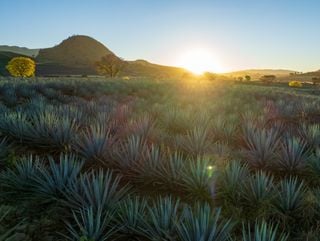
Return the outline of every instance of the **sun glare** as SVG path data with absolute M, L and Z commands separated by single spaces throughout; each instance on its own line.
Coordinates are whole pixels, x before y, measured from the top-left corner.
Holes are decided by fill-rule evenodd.
M 220 66 L 216 57 L 212 55 L 210 51 L 205 49 L 193 49 L 188 51 L 187 51 L 183 54 L 181 56 L 179 60 L 178 61 L 178 65 L 194 73 L 195 74 L 201 74 L 208 71 L 208 72 L 221 73 L 223 72 L 223 70 L 221 66 Z

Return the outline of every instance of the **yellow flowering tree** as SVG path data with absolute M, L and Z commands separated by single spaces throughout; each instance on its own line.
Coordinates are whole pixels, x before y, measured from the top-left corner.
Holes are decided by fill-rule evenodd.
M 302 87 L 302 83 L 299 81 L 290 81 L 288 85 L 291 87 Z
M 29 77 L 34 76 L 36 64 L 35 63 L 32 59 L 25 57 L 16 57 L 11 59 L 6 67 L 6 68 L 12 76 L 17 77 Z

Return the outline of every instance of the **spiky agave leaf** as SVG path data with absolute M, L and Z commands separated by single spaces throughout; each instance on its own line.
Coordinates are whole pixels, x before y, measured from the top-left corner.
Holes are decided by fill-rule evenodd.
M 219 182 L 217 195 L 223 202 L 230 203 L 234 205 L 238 205 L 240 201 L 241 195 L 241 191 L 240 191 L 248 177 L 249 171 L 247 165 L 243 165 L 238 161 L 231 161 L 225 168 L 224 170 L 219 173 L 219 177 L 218 182 Z
M 210 188 L 212 184 L 213 177 L 213 173 L 215 172 L 214 168 L 215 168 L 211 161 L 208 159 L 198 157 L 196 160 L 187 160 L 182 170 L 182 177 L 181 184 L 188 194 L 193 197 L 206 199 L 210 198 Z
M 134 169 L 134 166 L 137 165 L 137 162 L 141 161 L 147 149 L 146 141 L 142 138 L 139 136 L 132 135 L 122 142 L 116 147 L 114 149 L 112 156 L 115 162 L 115 164 L 118 168 L 123 169 Z
M 6 170 L 0 174 L 1 185 L 3 189 L 2 193 L 4 197 L 9 197 L 12 195 L 18 199 L 28 199 L 32 195 L 32 191 L 34 183 L 34 178 L 39 175 L 39 171 L 42 167 L 39 161 L 39 157 L 28 156 L 30 157 L 25 157 L 18 161 L 14 167 L 14 168 Z
M 33 138 L 29 141 L 33 144 L 38 148 L 43 148 L 52 149 L 58 151 L 67 151 L 71 146 L 72 141 L 77 131 L 78 127 L 74 120 L 70 119 L 65 116 L 62 117 L 57 114 L 53 112 L 43 111 L 45 112 L 36 113 L 31 116 L 31 121 L 34 127 L 33 132 Z
M 105 161 L 110 155 L 110 149 L 113 142 L 112 138 L 109 132 L 106 127 L 107 126 L 101 125 L 92 125 L 80 135 L 75 142 L 74 149 L 82 156 L 88 160 L 92 160 Z
M 120 236 L 128 239 L 132 238 L 136 238 L 142 235 L 141 234 L 140 230 L 144 228 L 143 221 L 145 217 L 147 204 L 147 200 L 144 198 L 128 196 L 129 197 L 120 202 L 116 209 L 116 213 L 115 218 L 116 225 L 120 227 L 119 232 L 121 233 Z
M 250 165 L 255 168 L 262 168 L 269 167 L 276 156 L 275 153 L 279 142 L 279 138 L 278 131 L 262 129 L 263 130 L 257 129 L 245 128 L 243 137 L 247 148 L 243 149 L 246 159 Z
M 179 138 L 178 141 L 178 145 L 182 150 L 195 157 L 198 156 L 202 156 L 206 154 L 209 151 L 211 143 L 210 142 L 208 127 L 195 127 L 192 131 L 188 131 L 186 135 Z
M 303 182 L 299 182 L 297 178 L 298 177 L 291 177 L 288 179 L 282 180 L 279 184 L 279 189 L 277 193 L 277 197 L 275 200 L 273 205 L 274 205 L 278 213 L 283 217 L 295 217 L 303 212 L 303 210 L 306 204 L 305 202 L 305 198 L 306 190 Z
M 159 169 L 162 162 L 164 158 L 164 153 L 161 148 L 157 146 L 151 145 L 151 147 L 146 149 L 146 152 L 143 158 L 139 162 L 138 161 L 134 167 L 135 173 L 138 175 L 135 175 L 135 181 L 136 181 L 144 185 L 148 185 L 156 182 L 157 180 L 157 170 Z
M 284 142 L 282 144 L 281 142 L 281 147 L 278 159 L 274 162 L 276 166 L 278 169 L 287 173 L 292 174 L 296 173 L 300 171 L 303 171 L 306 166 L 307 162 L 311 155 L 310 154 L 309 150 L 307 148 L 306 143 L 302 141 L 295 138 L 285 138 Z
M 0 162 L 1 166 L 5 164 L 6 159 L 9 154 L 9 153 L 11 146 L 9 143 L 7 138 L 5 137 L 1 139 L 0 144 Z
M 101 209 L 106 210 L 112 209 L 124 196 L 128 194 L 129 189 L 128 186 L 120 186 L 120 182 L 121 178 L 119 175 L 114 175 L 112 171 L 108 170 L 106 172 L 101 169 L 98 171 L 94 171 L 80 175 L 80 178 L 79 178 L 69 185 L 69 187 L 64 193 L 66 199 L 65 204 L 74 208 L 80 208 L 82 207 L 87 208 L 91 207 L 95 210 Z
M 145 115 L 132 122 L 128 125 L 131 127 L 129 127 L 132 132 L 135 135 L 137 135 L 144 139 L 147 139 L 150 135 L 155 124 L 153 119 L 149 116 L 147 115 Z
M 175 153 L 168 154 L 170 155 L 164 159 L 157 170 L 156 174 L 158 182 L 164 186 L 169 189 L 174 189 L 181 184 L 182 177 L 182 173 L 181 171 L 186 163 L 185 164 L 186 160 L 181 153 L 177 152 L 173 152 Z
M 277 225 L 269 224 L 264 221 L 258 222 L 257 220 L 253 228 L 251 228 L 249 224 L 247 228 L 244 224 L 242 230 L 242 240 L 245 241 L 286 241 L 288 240 L 288 236 L 283 233 L 278 231 L 278 227 Z
M 183 111 L 174 106 L 170 106 L 161 116 L 161 121 L 160 125 L 164 127 L 169 133 L 178 134 L 185 134 L 188 129 L 193 126 L 193 115 L 194 114 L 189 111 Z
M 303 124 L 299 129 L 299 133 L 302 138 L 307 142 L 309 146 L 315 149 L 319 147 L 320 147 L 320 125 L 316 124 L 311 125 Z
M 229 240 L 231 231 L 233 227 L 230 219 L 225 221 L 221 220 L 221 210 L 219 209 L 212 210 L 208 204 L 201 205 L 199 204 L 195 211 L 192 208 L 188 207 L 185 208 L 183 218 L 177 225 L 177 231 L 179 240 L 184 241 L 225 241 Z
M 0 116 L 0 130 L 2 133 L 7 135 L 15 139 L 15 141 L 28 144 L 29 141 L 32 140 L 33 136 L 33 128 L 26 114 L 25 114 L 20 111 L 15 111 L 17 112 L 7 112 Z
M 312 175 L 311 176 L 317 181 L 319 181 L 320 175 L 320 149 L 317 148 L 314 154 L 308 159 L 307 166 L 309 170 Z
M 63 194 L 68 188 L 72 183 L 76 182 L 81 170 L 83 165 L 83 161 L 75 157 L 74 155 L 60 154 L 60 159 L 58 164 L 50 156 L 49 161 L 49 167 L 43 167 L 39 168 L 39 174 L 33 177 L 33 191 L 35 195 L 34 198 L 39 198 L 45 202 L 50 202 L 54 200 L 58 200 L 64 198 Z
M 7 206 L 1 205 L 0 208 L 0 222 L 1 228 L 0 241 L 12 241 L 16 240 L 16 232 L 20 225 L 21 224 L 16 224 L 15 226 L 8 228 L 3 229 L 2 225 L 6 224 L 6 220 L 5 220 L 8 215 L 12 210 L 11 208 Z
M 234 123 L 230 123 L 226 122 L 225 118 L 221 117 L 223 116 L 218 116 L 218 117 L 213 119 L 213 121 L 212 125 L 214 134 L 217 139 L 217 140 L 224 141 L 229 141 L 233 139 L 236 131 L 236 126 Z
M 83 207 L 77 211 L 73 211 L 73 224 L 69 222 L 66 222 L 69 235 L 62 235 L 69 240 L 92 241 L 103 241 L 110 240 L 111 236 L 117 231 L 118 227 L 114 226 L 110 226 L 112 221 L 114 213 L 109 211 L 105 212 L 100 209 L 96 210 L 91 207 L 85 208 Z
M 262 215 L 267 214 L 270 207 L 271 203 L 275 196 L 275 191 L 273 181 L 273 177 L 264 173 L 259 171 L 250 177 L 241 190 L 241 194 L 244 201 L 244 205 L 249 209 L 247 210 L 253 211 L 255 215 Z M 252 213 L 248 213 L 249 216 Z
M 155 241 L 159 241 L 166 240 L 170 241 L 176 240 L 177 236 L 176 231 L 176 225 L 180 222 L 181 216 L 179 212 L 179 208 L 180 202 L 179 200 L 175 200 L 171 197 L 166 197 L 162 198 L 159 198 L 155 201 L 149 206 L 147 206 L 146 217 L 142 219 L 143 225 L 140 229 L 140 234 L 145 237 L 149 240 Z

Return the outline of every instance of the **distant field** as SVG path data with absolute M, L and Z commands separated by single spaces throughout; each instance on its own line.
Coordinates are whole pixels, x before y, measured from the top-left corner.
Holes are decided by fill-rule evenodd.
M 202 234 L 205 240 L 226 240 L 243 241 L 249 225 L 252 229 L 264 228 L 279 237 L 287 235 L 289 240 L 306 240 L 319 237 L 320 199 L 319 185 L 320 181 L 320 88 L 308 84 L 300 88 L 291 88 L 285 83 L 264 84 L 260 83 L 237 83 L 233 81 L 177 80 L 144 79 L 64 78 L 51 78 L 21 79 L 0 78 L 0 161 L 1 212 L 5 213 L 5 225 L 0 230 L 7 230 L 9 235 L 16 234 L 22 240 L 74 240 L 87 241 L 87 233 L 105 234 L 108 240 L 197 240 Z M 221 238 L 208 239 L 210 233 Z

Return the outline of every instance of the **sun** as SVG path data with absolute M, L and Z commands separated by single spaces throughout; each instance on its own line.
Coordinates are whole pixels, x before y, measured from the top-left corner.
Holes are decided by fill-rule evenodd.
M 194 48 L 196 49 L 189 50 L 183 53 L 178 60 L 178 65 L 194 73 L 195 74 L 203 74 L 204 72 L 208 72 L 221 73 L 225 71 L 223 69 L 218 62 L 218 59 L 209 50 L 202 48 Z

